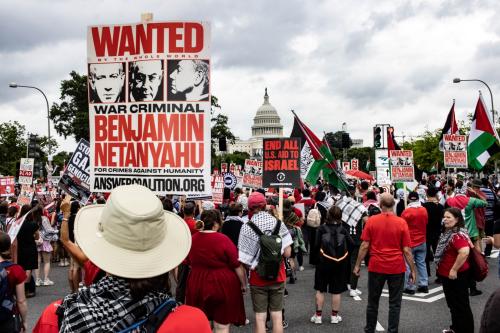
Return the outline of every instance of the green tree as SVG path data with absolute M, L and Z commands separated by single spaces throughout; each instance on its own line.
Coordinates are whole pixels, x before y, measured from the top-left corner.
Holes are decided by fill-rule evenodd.
M 50 118 L 53 122 L 57 133 L 65 138 L 72 135 L 77 142 L 82 138 L 89 140 L 89 120 L 88 97 L 87 75 L 81 75 L 74 71 L 70 73 L 71 79 L 62 81 L 60 89 L 61 93 L 61 104 L 53 103 L 50 112 Z
M 342 143 L 342 134 L 346 132 L 342 131 L 338 131 L 336 132 L 329 132 L 325 134 L 326 139 L 331 147 L 335 149 L 341 149 L 343 148 Z M 353 146 L 352 145 L 352 140 L 349 136 L 349 147 Z
M 228 123 L 228 116 L 220 112 L 221 107 L 216 96 L 212 96 L 211 99 L 211 150 L 212 170 L 215 166 L 220 165 L 220 159 L 217 158 L 215 148 L 218 142 L 219 138 L 225 137 L 228 143 L 234 144 L 236 138 L 229 128 Z
M 370 147 L 363 147 L 359 148 L 350 148 L 347 152 L 347 157 L 349 161 L 352 159 L 358 159 L 359 163 L 359 169 L 367 172 L 375 170 L 375 152 L 374 148 Z M 366 169 L 366 165 L 368 160 L 370 160 L 370 165 L 369 170 Z
M 26 157 L 26 147 L 27 149 L 26 140 L 27 136 L 26 133 L 25 126 L 16 121 L 10 121 L 0 124 L 0 159 L 3 163 L 0 163 L 0 174 L 7 176 L 17 176 L 16 171 L 16 165 L 20 160 L 21 158 Z
M 66 151 L 61 151 L 54 155 L 52 163 L 55 170 L 56 165 L 58 167 L 57 171 L 63 171 L 64 167 L 64 165 L 68 163 L 70 158 L 71 158 L 72 153 L 64 152 Z M 55 173 L 58 175 L 58 172 Z
M 421 170 L 429 172 L 434 164 L 438 162 L 440 166 L 443 166 L 443 152 L 439 150 L 439 143 L 441 139 L 441 128 L 433 131 L 427 131 L 422 135 L 418 139 L 411 142 L 405 142 L 403 145 L 403 149 L 413 150 L 414 164 Z

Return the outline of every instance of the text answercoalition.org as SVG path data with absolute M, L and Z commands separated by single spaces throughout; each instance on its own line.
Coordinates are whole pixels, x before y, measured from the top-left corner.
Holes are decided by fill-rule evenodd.
M 148 178 L 135 177 L 125 178 L 96 177 L 94 181 L 94 190 L 109 191 L 119 186 L 124 185 L 139 184 L 147 187 L 153 191 L 158 192 L 178 192 L 176 193 L 185 192 L 205 192 L 205 180 L 202 178 Z

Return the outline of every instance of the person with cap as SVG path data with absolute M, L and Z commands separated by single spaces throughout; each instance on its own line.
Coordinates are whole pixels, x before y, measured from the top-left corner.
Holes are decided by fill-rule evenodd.
M 286 275 L 283 259 L 281 262 L 278 277 L 274 280 L 266 280 L 257 273 L 256 269 L 259 262 L 260 246 L 260 236 L 250 227 L 249 223 L 253 223 L 261 232 L 267 235 L 271 235 L 278 223 L 280 224 L 279 233 L 281 240 L 281 254 L 287 258 L 291 256 L 291 246 L 293 242 L 289 232 L 285 224 L 278 220 L 270 214 L 266 212 L 266 200 L 264 195 L 259 192 L 253 192 L 248 198 L 249 215 L 250 221 L 242 226 L 240 233 L 238 244 L 239 256 L 239 261 L 250 269 L 250 278 L 249 280 L 253 309 L 255 313 L 255 333 L 264 333 L 266 330 L 265 326 L 267 310 L 270 310 L 272 322 L 272 333 L 283 333 L 283 318 L 282 313 Z
M 168 283 L 168 272 L 178 265 L 188 255 L 191 245 L 191 236 L 188 226 L 179 216 L 163 210 L 162 203 L 148 188 L 137 184 L 115 187 L 105 205 L 92 205 L 82 208 L 76 217 L 74 233 L 76 241 L 87 257 L 101 269 L 107 273 L 99 282 L 89 287 L 81 287 L 77 293 L 66 296 L 56 311 L 62 319 L 58 332 L 88 332 L 93 331 L 118 332 L 136 325 L 138 329 L 150 323 L 149 319 L 165 310 L 166 320 L 160 320 L 161 325 L 157 332 L 211 332 L 208 320 L 201 310 L 186 306 L 176 306 L 176 302 L 167 295 Z M 45 311 L 52 312 L 54 307 L 49 306 Z
M 409 203 L 407 208 L 403 212 L 401 216 L 406 222 L 408 225 L 410 236 L 410 245 L 415 265 L 417 269 L 418 281 L 418 287 L 417 291 L 423 293 L 428 293 L 428 275 L 425 262 L 427 249 L 426 244 L 426 230 L 428 222 L 428 217 L 427 210 L 420 204 L 420 197 L 418 193 L 413 191 L 409 193 L 408 197 Z M 404 293 L 411 294 L 415 294 L 416 286 L 409 281 L 409 265 L 407 262 L 406 267 L 407 267 L 405 275 L 405 286 Z
M 361 238 L 363 227 L 367 219 L 368 212 L 365 206 L 361 203 L 355 200 L 355 187 L 350 185 L 349 190 L 350 197 L 345 196 L 336 203 L 336 206 L 340 208 L 342 212 L 342 220 L 349 228 L 349 234 L 353 241 L 350 245 L 349 252 L 350 272 L 353 271 L 359 251 L 361 243 Z M 349 294 L 352 298 L 360 295 L 363 293 L 358 288 L 358 275 L 351 273 L 350 276 L 348 287 L 350 291 Z
M 386 280 L 389 288 L 389 309 L 388 332 L 398 332 L 405 272 L 406 271 L 405 260 L 409 263 L 411 272 L 410 278 L 415 281 L 416 275 L 410 245 L 410 238 L 408 226 L 404 219 L 397 217 L 394 213 L 395 199 L 388 193 L 384 193 L 379 196 L 382 213 L 368 218 L 361 237 L 362 242 L 353 273 L 359 277 L 361 263 L 369 250 L 370 256 L 368 267 L 368 301 L 366 313 L 366 320 L 365 333 L 374 333 L 377 322 L 379 302 Z

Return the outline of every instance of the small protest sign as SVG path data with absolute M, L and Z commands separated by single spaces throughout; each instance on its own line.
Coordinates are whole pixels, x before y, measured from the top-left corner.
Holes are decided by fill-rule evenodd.
M 62 174 L 58 187 L 85 205 L 90 195 L 90 147 L 89 142 L 84 139 L 81 139 L 66 168 L 63 175 Z
M 359 170 L 359 160 L 357 159 L 352 159 L 351 162 L 351 170 Z
M 412 182 L 415 178 L 413 159 L 413 152 L 410 150 L 390 150 L 391 178 L 393 182 Z
M 351 168 L 350 163 L 349 161 L 346 161 L 342 162 L 342 170 L 345 172 L 350 170 Z
M 15 188 L 14 190 L 15 182 L 14 177 L 12 176 L 9 176 L 5 177 L 0 177 L 0 195 L 3 196 L 7 197 L 12 196 L 15 194 Z
M 31 204 L 32 199 L 34 194 L 34 191 L 31 185 L 23 184 L 21 188 L 21 191 L 19 196 L 18 197 L 17 203 L 22 206 Z
M 215 204 L 222 204 L 223 200 L 224 184 L 224 179 L 223 175 L 219 174 L 217 175 L 212 175 L 211 180 L 212 195 L 212 199 Z
M 443 136 L 444 148 L 444 164 L 445 168 L 468 168 L 467 151 L 467 135 L 462 135 L 446 134 Z
M 17 181 L 21 184 L 24 184 L 31 185 L 33 181 L 33 177 L 34 159 L 32 158 L 21 158 L 20 162 L 19 181 Z
M 257 189 L 262 187 L 262 172 L 263 162 L 261 161 L 250 159 L 246 159 L 245 162 L 243 180 L 243 186 Z
M 279 138 L 273 139 L 263 139 L 263 187 L 281 187 L 296 188 L 300 186 L 300 138 Z

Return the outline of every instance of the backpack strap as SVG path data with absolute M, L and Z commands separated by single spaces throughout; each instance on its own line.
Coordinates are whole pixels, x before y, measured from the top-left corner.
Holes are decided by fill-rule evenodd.
M 263 235 L 263 233 L 253 222 L 249 221 L 247 224 L 259 237 Z
M 136 328 L 142 327 L 144 332 L 156 332 L 163 322 L 177 305 L 175 299 L 169 298 L 168 300 L 158 306 L 149 316 L 144 319 L 121 331 L 118 333 L 124 333 L 133 332 Z
M 277 218 L 277 222 L 275 227 L 272 233 L 272 235 L 279 235 L 279 233 L 281 225 L 281 221 L 278 219 Z

